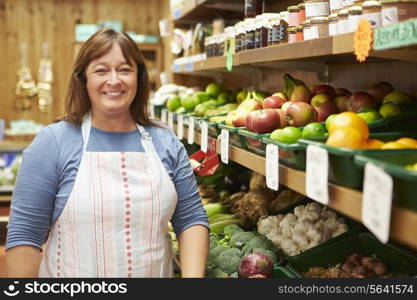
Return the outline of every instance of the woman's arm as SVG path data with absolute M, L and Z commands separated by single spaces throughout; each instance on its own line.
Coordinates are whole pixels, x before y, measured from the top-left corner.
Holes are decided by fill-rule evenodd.
M 22 277 L 31 278 L 38 277 L 40 261 L 41 256 L 40 253 L 40 249 L 32 246 L 18 246 L 10 249 L 6 251 L 6 276 L 10 278 L 15 278 Z
M 181 232 L 178 238 L 180 255 L 180 261 L 182 277 L 184 278 L 191 277 L 196 278 L 200 278 L 204 277 L 209 245 L 209 233 L 207 227 L 200 225 L 196 225 L 188 228 Z

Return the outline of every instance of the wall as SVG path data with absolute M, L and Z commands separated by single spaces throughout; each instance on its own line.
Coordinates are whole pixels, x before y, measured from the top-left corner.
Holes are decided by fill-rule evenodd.
M 5 118 L 8 122 L 21 118 L 30 119 L 43 123 L 47 123 L 63 113 L 63 106 L 73 59 L 73 52 L 75 32 L 75 24 L 81 23 L 86 24 L 93 24 L 100 20 L 113 20 L 122 21 L 125 30 L 132 30 L 138 33 L 159 35 L 158 21 L 163 17 L 161 7 L 170 4 L 165 0 L 120 0 L 116 1 L 112 0 L 0 0 L 0 118 Z M 36 102 L 30 111 L 17 111 L 14 107 L 14 90 L 16 83 L 16 73 L 19 67 L 19 50 L 21 42 L 26 42 L 29 46 L 29 65 L 36 80 L 39 60 L 42 53 L 42 43 L 47 42 L 52 55 L 55 80 L 54 87 L 54 97 L 55 101 L 52 114 L 43 114 L 38 111 Z

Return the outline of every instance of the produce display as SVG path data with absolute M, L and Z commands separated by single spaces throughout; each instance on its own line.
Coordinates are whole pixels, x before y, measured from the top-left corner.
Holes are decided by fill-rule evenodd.
M 404 277 L 405 275 L 398 274 L 396 275 L 388 272 L 388 267 L 375 256 L 363 256 L 357 253 L 351 253 L 346 259 L 343 263 L 334 266 L 329 268 L 317 267 L 313 267 L 303 274 L 305 277 L 318 278 L 373 278 L 377 277 L 381 278 L 400 277 Z
M 286 255 L 293 256 L 318 245 L 345 232 L 349 229 L 343 218 L 339 218 L 336 213 L 317 203 L 312 202 L 305 205 L 299 205 L 294 208 L 293 211 L 286 214 L 281 214 L 274 216 L 270 216 L 260 219 L 258 223 L 258 231 L 272 241 L 275 246 L 283 250 Z
M 406 166 L 405 168 L 408 170 L 412 171 L 417 172 L 417 161 L 416 163 L 407 165 Z
M 12 162 L 8 164 L 5 156 L 1 157 L 0 158 L 0 186 L 4 185 L 11 186 L 15 184 L 17 174 L 21 164 L 22 160 L 22 156 L 20 155 L 14 156 L 13 154 L 13 160 Z

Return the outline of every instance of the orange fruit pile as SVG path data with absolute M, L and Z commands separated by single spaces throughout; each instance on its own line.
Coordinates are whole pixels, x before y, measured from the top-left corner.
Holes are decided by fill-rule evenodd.
M 334 117 L 330 122 L 328 130 L 329 134 L 326 144 L 335 147 L 342 147 L 352 149 L 404 149 L 417 148 L 417 139 L 407 137 L 403 137 L 396 140 L 395 141 L 385 142 L 375 139 L 369 138 L 369 129 L 367 123 L 359 116 L 353 112 L 342 112 Z

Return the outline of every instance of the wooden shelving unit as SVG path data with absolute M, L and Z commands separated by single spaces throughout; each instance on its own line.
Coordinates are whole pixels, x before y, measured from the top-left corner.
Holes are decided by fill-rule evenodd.
M 417 251 L 417 239 L 415 233 L 411 228 L 417 228 L 417 212 L 394 206 L 392 210 L 390 235 L 391 239 L 411 249 Z M 357 221 L 361 221 L 362 192 L 331 183 L 329 183 L 329 207 Z M 229 160 L 233 161 L 245 167 L 265 176 L 265 158 L 240 148 L 229 145 Z M 305 172 L 289 168 L 279 164 L 279 176 L 281 184 L 299 193 L 306 195 L 305 186 Z M 194 140 L 196 144 L 200 144 L 201 138 L 200 132 L 196 131 Z M 220 155 L 220 142 L 216 141 L 216 150 Z M 188 137 L 188 128 L 184 126 L 184 138 Z

